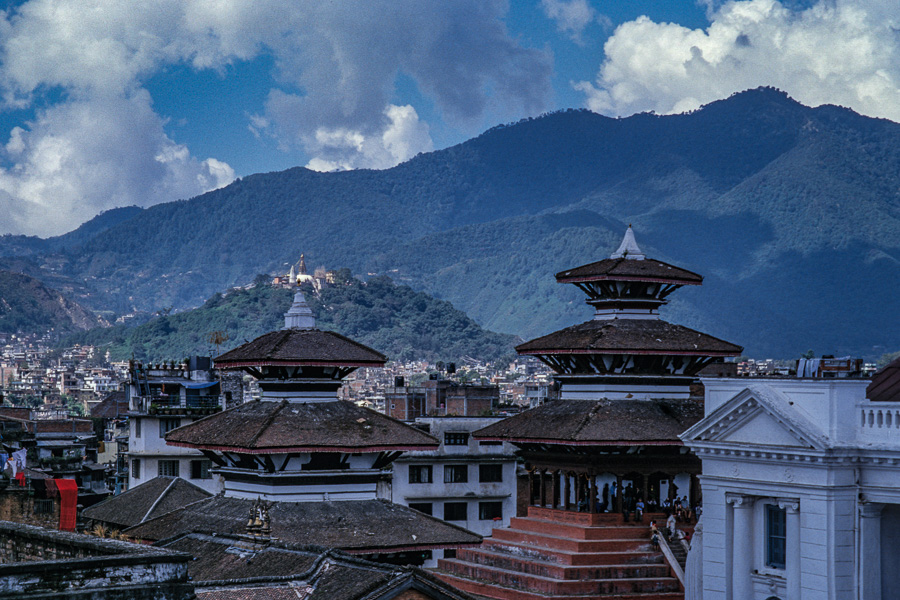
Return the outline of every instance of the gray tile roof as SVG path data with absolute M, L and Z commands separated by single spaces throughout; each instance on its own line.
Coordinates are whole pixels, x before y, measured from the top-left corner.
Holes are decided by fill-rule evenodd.
M 669 282 L 685 285 L 701 285 L 703 280 L 702 276 L 687 270 L 653 259 L 638 260 L 622 258 L 609 258 L 578 267 L 562 271 L 556 274 L 557 281 L 563 283 L 611 279 Z
M 464 529 L 409 508 L 382 500 L 361 500 L 356 501 L 304 502 L 275 502 L 269 511 L 272 537 L 289 544 L 314 545 L 351 551 L 375 551 L 396 552 L 401 550 L 452 547 L 480 543 L 481 537 Z M 163 540 L 187 533 L 228 534 L 244 534 L 250 508 L 255 501 L 227 497 L 220 495 L 187 506 L 125 530 L 130 537 L 154 541 Z
M 887 365 L 873 375 L 871 383 L 867 386 L 866 397 L 871 401 L 896 401 L 900 402 L 900 357 Z
M 329 402 L 292 403 L 287 401 L 249 402 L 175 429 L 166 435 L 167 444 L 223 451 L 239 449 L 244 452 L 259 453 L 326 450 L 342 452 L 395 450 L 426 450 L 436 448 L 439 444 L 438 440 L 415 428 L 375 411 L 361 407 L 349 401 L 336 400 Z
M 486 427 L 474 433 L 475 438 L 524 443 L 547 443 L 567 445 L 628 445 L 644 443 L 682 445 L 677 436 L 703 418 L 703 403 L 695 400 L 559 400 L 542 405 Z
M 337 333 L 315 329 L 287 329 L 269 332 L 214 359 L 216 367 L 223 369 L 266 365 L 381 366 L 388 360 L 385 355 L 364 345 Z
M 114 527 L 123 528 L 130 527 L 185 506 L 193 502 L 209 498 L 212 494 L 181 478 L 159 476 L 118 495 L 111 497 L 84 510 L 83 514 L 86 519 L 100 521 Z
M 521 354 L 590 353 L 642 353 L 705 356 L 740 356 L 742 347 L 680 325 L 672 324 L 661 320 L 623 319 L 593 320 L 563 329 L 518 345 L 515 350 Z

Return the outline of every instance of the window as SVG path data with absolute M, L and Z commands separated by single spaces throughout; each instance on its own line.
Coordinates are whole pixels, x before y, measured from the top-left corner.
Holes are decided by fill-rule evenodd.
M 165 434 L 181 425 L 180 419 L 175 418 L 173 419 L 160 419 L 159 424 L 159 434 L 161 438 L 164 437 Z
M 191 460 L 191 479 L 212 479 L 212 475 L 209 470 L 212 466 L 212 461 L 207 459 L 203 459 L 199 460 Z
M 765 507 L 766 541 L 766 566 L 779 569 L 784 569 L 786 562 L 786 510 L 775 505 L 770 504 Z
M 457 549 L 445 549 L 443 552 L 443 558 L 448 559 L 455 559 L 457 555 L 456 550 Z
M 135 437 L 140 439 L 141 435 L 141 427 L 142 419 L 136 418 L 135 421 Z
M 489 502 L 479 502 L 479 520 L 487 520 L 502 519 L 502 502 L 498 501 L 493 501 Z
M 53 499 L 34 499 L 33 514 L 53 514 Z
M 135 479 L 141 479 L 141 459 L 132 459 L 131 464 L 131 476 Z
M 444 465 L 444 483 L 464 483 L 468 482 L 468 465 Z
M 444 520 L 449 521 L 463 521 L 467 519 L 467 502 L 444 502 Z
M 170 476 L 177 477 L 180 475 L 179 462 L 178 460 L 158 460 L 158 476 Z
M 409 507 L 430 516 L 433 514 L 433 507 L 432 503 L 409 503 Z
M 479 446 L 501 446 L 503 442 L 497 441 L 479 441 Z
M 444 441 L 445 445 L 468 445 L 468 440 L 469 434 L 466 432 L 445 432 L 444 437 Z
M 479 480 L 482 483 L 497 482 L 502 482 L 503 479 L 502 474 L 502 464 L 484 464 L 479 466 Z
M 424 483 L 433 483 L 432 465 L 409 465 L 409 484 Z

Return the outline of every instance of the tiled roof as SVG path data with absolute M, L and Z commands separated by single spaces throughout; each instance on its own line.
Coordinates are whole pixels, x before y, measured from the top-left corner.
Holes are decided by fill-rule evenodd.
M 337 333 L 312 329 L 299 329 L 293 328 L 269 332 L 259 337 L 217 357 L 214 361 L 217 368 L 225 369 L 246 366 L 283 365 L 316 366 L 382 366 L 387 360 L 387 356 Z
M 550 443 L 568 445 L 598 445 L 665 444 L 682 445 L 677 436 L 703 418 L 703 403 L 692 400 L 562 400 L 547 403 L 486 427 L 474 433 L 475 438 L 513 442 Z
M 360 500 L 356 501 L 290 502 L 275 502 L 269 510 L 272 537 L 289 544 L 310 545 L 354 551 L 394 551 L 451 547 L 480 543 L 481 537 L 464 529 L 409 508 L 382 500 Z M 244 534 L 250 508 L 256 500 L 232 498 L 219 495 L 174 511 L 128 529 L 125 533 L 134 538 L 157 541 L 192 532 L 212 534 Z
M 226 451 L 239 449 L 244 452 L 265 453 L 280 451 L 300 452 L 328 449 L 339 452 L 398 450 L 426 450 L 435 448 L 440 444 L 435 438 L 417 429 L 375 411 L 361 407 L 349 401 L 335 400 L 327 402 L 292 403 L 287 401 L 249 402 L 173 430 L 166 435 L 166 442 L 172 445 Z
M 191 576 L 196 585 L 198 600 L 338 600 L 389 599 L 395 597 L 450 600 L 470 600 L 470 596 L 451 587 L 420 568 L 389 565 L 363 560 L 335 550 L 309 549 L 293 549 L 280 544 L 255 543 L 231 537 L 225 539 L 193 535 L 165 544 L 165 547 L 193 554 L 197 558 L 189 566 Z M 206 572 L 211 575 L 239 575 L 228 579 L 206 579 L 198 568 L 198 563 L 207 562 L 210 555 L 214 561 L 225 561 L 230 567 L 222 572 Z M 281 575 L 265 575 L 273 570 L 266 564 L 271 559 L 285 567 Z M 410 588 L 415 590 L 412 596 L 401 594 Z M 289 567 L 290 556 L 294 557 L 294 568 Z
M 104 418 L 109 419 L 126 416 L 129 410 L 127 395 L 125 391 L 116 391 L 107 395 L 103 401 L 91 408 L 91 418 Z
M 685 327 L 653 319 L 616 319 L 602 320 L 598 319 L 575 325 L 524 343 L 515 348 L 519 354 L 559 354 L 574 353 L 585 354 L 598 353 L 671 354 L 709 356 L 727 356 L 740 355 L 742 347 Z
M 111 497 L 97 504 L 85 509 L 83 513 L 85 518 L 103 522 L 119 528 L 129 527 L 172 511 L 197 501 L 209 498 L 212 494 L 181 478 L 159 476 L 116 496 Z
M 900 401 L 900 357 L 887 365 L 873 375 L 871 383 L 867 386 L 866 397 L 871 401 Z
M 556 280 L 561 283 L 570 283 L 595 280 L 631 280 L 668 282 L 686 285 L 701 285 L 703 280 L 702 276 L 687 270 L 653 259 L 636 260 L 624 258 L 610 258 L 556 273 Z

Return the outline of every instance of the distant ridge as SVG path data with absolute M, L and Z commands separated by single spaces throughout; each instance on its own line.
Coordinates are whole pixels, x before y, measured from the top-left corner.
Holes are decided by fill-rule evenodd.
M 93 308 L 117 311 L 197 306 L 217 290 L 249 282 L 258 272 L 275 272 L 304 252 L 310 265 L 346 265 L 358 273 L 383 274 L 449 301 L 487 328 L 530 338 L 588 318 L 590 311 L 571 290 L 555 284 L 552 273 L 604 257 L 614 249 L 626 225 L 633 222 L 640 246 L 651 256 L 705 275 L 703 288 L 688 290 L 663 309 L 665 317 L 741 344 L 754 356 L 792 357 L 811 348 L 820 353 L 875 356 L 900 348 L 900 317 L 896 308 L 896 281 L 900 281 L 900 125 L 833 106 L 805 107 L 778 90 L 763 88 L 743 92 L 684 115 L 641 114 L 617 120 L 577 109 L 496 128 L 457 146 L 419 156 L 390 170 L 319 173 L 300 168 L 246 177 L 222 189 L 192 199 L 150 207 L 76 245 L 7 260 L 7 264 L 41 278 L 67 277 L 86 286 L 80 299 Z
M 82 306 L 66 297 L 58 291 L 47 287 L 39 281 L 24 274 L 5 271 L 0 271 L 0 333 L 11 333 L 28 332 L 43 333 L 52 329 L 59 334 L 79 330 L 85 330 L 107 324 Z

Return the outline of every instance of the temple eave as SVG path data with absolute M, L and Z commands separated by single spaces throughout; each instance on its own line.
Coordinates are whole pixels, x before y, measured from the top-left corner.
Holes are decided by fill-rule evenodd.
M 643 277 L 639 276 L 630 276 L 610 274 L 604 274 L 602 275 L 592 275 L 569 277 L 565 276 L 561 277 L 556 277 L 558 283 L 579 283 L 597 281 L 629 281 L 653 283 L 661 283 L 675 285 L 702 285 L 703 281 L 697 281 L 685 279 L 663 278 L 648 276 Z
M 576 349 L 571 348 L 553 349 L 537 349 L 521 350 L 517 348 L 516 350 L 518 354 L 536 355 L 570 355 L 574 354 L 587 355 L 626 355 L 631 354 L 635 355 L 686 356 L 711 357 L 722 357 L 739 356 L 741 352 L 726 352 L 720 351 L 694 350 L 690 351 L 634 349 L 620 348 L 598 348 Z
M 197 444 L 167 440 L 166 445 L 218 452 L 226 452 L 242 454 L 278 454 L 301 453 L 368 453 L 402 451 L 433 451 L 439 444 L 432 445 L 388 446 L 312 446 L 276 447 L 249 448 L 218 445 Z
M 306 360 L 283 360 L 272 359 L 260 361 L 228 361 L 216 362 L 216 368 L 226 369 L 250 367 L 283 366 L 306 366 L 329 367 L 352 367 L 356 368 L 367 367 L 379 367 L 384 365 L 386 361 L 328 361 Z
M 652 440 L 564 440 L 549 438 L 545 439 L 539 438 L 489 437 L 476 436 L 479 441 L 491 441 L 508 442 L 514 444 L 538 444 L 564 446 L 577 446 L 581 447 L 592 446 L 596 447 L 603 446 L 671 446 L 675 447 L 684 445 L 680 440 L 676 439 Z

